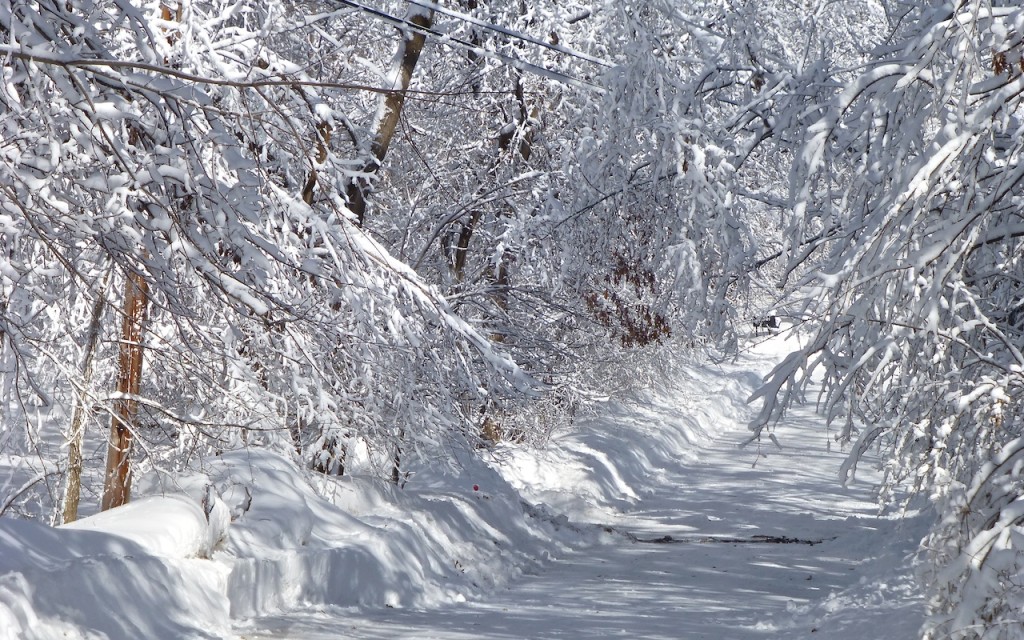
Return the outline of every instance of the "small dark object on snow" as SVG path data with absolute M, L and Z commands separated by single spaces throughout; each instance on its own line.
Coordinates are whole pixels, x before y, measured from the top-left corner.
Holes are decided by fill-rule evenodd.
M 704 544 L 797 544 L 813 546 L 835 538 L 823 539 L 805 539 L 771 535 L 754 535 L 750 537 L 698 536 L 674 537 L 667 535 L 657 538 L 642 538 L 630 535 L 634 542 L 643 543 L 664 544 L 681 543 Z
M 753 324 L 755 331 L 755 335 L 759 334 L 761 329 L 764 329 L 766 333 L 771 333 L 773 329 L 778 329 L 780 325 L 778 317 L 774 315 L 759 318 L 754 320 Z

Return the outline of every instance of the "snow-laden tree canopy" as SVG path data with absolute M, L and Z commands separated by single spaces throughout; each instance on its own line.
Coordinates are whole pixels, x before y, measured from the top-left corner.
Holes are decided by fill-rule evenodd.
M 164 469 L 225 448 L 265 445 L 294 451 L 297 464 L 342 473 L 355 451 L 402 483 L 410 455 L 444 465 L 493 438 L 541 441 L 592 392 L 643 381 L 658 347 L 735 350 L 750 321 L 774 312 L 812 335 L 766 382 L 755 438 L 824 375 L 822 406 L 839 440 L 852 446 L 846 476 L 872 445 L 887 452 L 885 497 L 933 495 L 940 521 L 925 545 L 933 602 L 932 637 L 1006 637 L 1024 600 L 1019 586 L 1022 356 L 1021 167 L 1024 14 L 1014 3 L 983 0 L 919 3 L 885 0 L 832 3 L 624 1 L 210 1 L 34 0 L 0 4 L 0 355 L 0 448 L 38 452 L 30 484 L 15 491 L 55 507 L 75 499 L 84 443 L 120 429 L 135 439 L 135 461 Z
M 876 444 L 887 453 L 885 495 L 906 487 L 933 496 L 941 521 L 924 546 L 934 616 L 928 638 L 1016 638 L 1024 595 L 1020 585 L 1024 446 L 1020 406 L 1024 367 L 1024 291 L 1021 280 L 1024 111 L 1022 107 L 1024 14 L 1016 3 L 968 1 L 924 7 L 893 5 L 894 26 L 887 41 L 815 112 L 794 170 L 790 265 L 805 272 L 806 297 L 796 307 L 815 329 L 808 345 L 779 367 L 762 393 L 768 400 L 755 428 L 759 431 L 821 371 L 825 376 L 822 406 L 841 441 L 853 443 L 850 461 L 842 472 L 849 479 L 861 454 Z
M 482 334 L 456 315 L 438 291 L 357 226 L 347 210 L 339 188 L 352 170 L 341 151 L 336 156 L 330 140 L 352 126 L 343 105 L 381 92 L 343 82 L 321 84 L 296 63 L 314 53 L 294 32 L 324 33 L 336 14 L 309 14 L 283 4 L 187 3 L 174 10 L 156 3 L 135 10 L 124 3 L 18 3 L 0 8 L 0 27 L 5 38 L 2 127 L 2 329 L 5 396 L 18 398 L 25 420 L 34 420 L 39 407 L 84 405 L 103 414 L 117 399 L 111 390 L 126 282 L 141 281 L 147 290 L 139 432 L 150 458 L 164 457 L 168 443 L 178 455 L 258 441 L 286 441 L 300 452 L 335 451 L 332 438 L 362 438 L 388 453 L 401 440 L 438 446 L 450 438 L 475 440 L 468 428 L 487 395 L 530 394 L 536 385 Z

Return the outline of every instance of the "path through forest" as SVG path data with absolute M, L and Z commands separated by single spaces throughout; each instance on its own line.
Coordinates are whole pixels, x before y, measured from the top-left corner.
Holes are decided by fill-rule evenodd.
M 480 600 L 432 610 L 315 608 L 259 620 L 242 632 L 245 639 L 393 638 L 642 638 L 661 639 L 872 638 L 876 640 L 916 637 L 923 609 L 911 581 L 908 558 L 915 548 L 920 529 L 919 519 L 895 516 L 878 517 L 870 477 L 845 489 L 836 482 L 842 452 L 828 449 L 822 419 L 809 408 L 796 410 L 778 432 L 782 448 L 736 448 L 747 432 L 741 415 L 700 444 L 696 455 L 679 456 L 679 465 L 653 476 L 651 491 L 607 523 L 629 534 L 615 542 L 583 547 L 545 565 L 542 570 Z M 653 425 L 677 415 L 681 408 L 660 402 L 622 407 L 607 419 Z M 714 392 L 680 390 L 674 399 L 688 411 L 727 416 L 716 406 L 724 399 Z M 723 378 L 751 375 L 749 371 L 722 372 Z

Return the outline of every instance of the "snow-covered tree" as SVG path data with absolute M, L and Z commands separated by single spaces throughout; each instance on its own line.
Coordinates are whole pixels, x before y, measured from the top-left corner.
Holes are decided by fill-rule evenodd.
M 3 381 L 26 423 L 75 415 L 73 405 L 113 417 L 113 428 L 130 432 L 150 465 L 171 456 L 181 461 L 203 451 L 261 441 L 292 445 L 307 462 L 339 437 L 362 439 L 386 461 L 398 445 L 435 447 L 450 439 L 474 438 L 463 429 L 482 392 L 527 391 L 530 382 L 478 332 L 453 313 L 446 299 L 360 229 L 344 205 L 344 187 L 354 164 L 333 134 L 349 125 L 343 106 L 356 94 L 386 91 L 339 80 L 317 82 L 303 65 L 315 57 L 295 32 L 329 35 L 348 12 L 306 12 L 282 3 L 153 3 L 137 9 L 115 2 L 34 2 L 0 7 L 0 29 L 6 61 L 0 99 L 3 277 Z M 114 388 L 116 345 L 127 337 L 143 360 L 139 386 Z M 143 294 L 136 330 L 120 332 L 130 282 Z
M 568 3 L 470 3 L 460 11 L 437 11 L 434 26 L 456 41 L 478 43 L 501 58 L 482 57 L 470 50 L 428 46 L 420 63 L 424 86 L 448 98 L 438 105 L 426 99 L 406 103 L 406 139 L 396 141 L 374 198 L 381 211 L 367 223 L 419 271 L 443 286 L 459 309 L 484 326 L 530 370 L 565 389 L 604 384 L 619 369 L 600 366 L 659 343 L 717 341 L 745 315 L 746 272 L 753 270 L 761 244 L 771 239 L 772 217 L 784 202 L 784 182 L 761 146 L 772 130 L 760 117 L 794 73 L 785 47 L 766 34 L 787 32 L 788 22 L 760 32 L 756 24 L 765 17 L 753 4 L 738 13 L 727 7 L 643 1 L 607 3 L 596 6 Z
M 886 492 L 905 486 L 933 497 L 940 521 L 923 546 L 932 615 L 925 635 L 930 638 L 1019 638 L 1022 586 L 1024 415 L 1020 412 L 1024 365 L 1024 289 L 1021 280 L 1024 112 L 1024 13 L 1016 2 L 963 1 L 934 3 L 886 3 L 893 30 L 869 64 L 839 84 L 837 96 L 817 112 L 793 176 L 795 203 L 790 247 L 795 269 L 806 269 L 809 294 L 801 311 L 814 327 L 811 341 L 777 369 L 762 393 L 769 400 L 754 427 L 760 433 L 807 384 L 812 374 L 824 376 L 823 407 L 830 421 L 839 425 L 838 438 L 853 445 L 844 473 L 851 476 L 862 453 L 877 445 L 886 453 Z

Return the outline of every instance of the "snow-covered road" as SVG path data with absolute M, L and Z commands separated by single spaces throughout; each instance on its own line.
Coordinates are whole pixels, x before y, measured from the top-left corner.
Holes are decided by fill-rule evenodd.
M 572 551 L 503 589 L 479 600 L 428 610 L 317 607 L 253 621 L 237 631 L 245 639 L 394 638 L 571 638 L 732 639 L 799 638 L 900 639 L 916 637 L 923 611 L 910 580 L 907 559 L 919 538 L 917 518 L 877 517 L 870 477 L 845 489 L 835 479 L 843 453 L 829 450 L 821 418 L 810 409 L 797 409 L 778 433 L 783 449 L 736 448 L 746 433 L 743 411 L 733 410 L 752 374 L 738 370 L 721 370 L 696 380 L 699 384 L 645 401 L 613 406 L 601 420 L 643 435 L 684 415 L 701 415 L 705 423 L 721 421 L 689 451 L 665 455 L 677 464 L 660 465 L 641 494 L 607 515 L 604 523 L 644 541 L 671 537 L 671 542 L 633 542 L 627 535 Z M 789 538 L 789 543 L 769 542 L 759 536 Z M 592 451 L 596 436 L 587 441 Z

